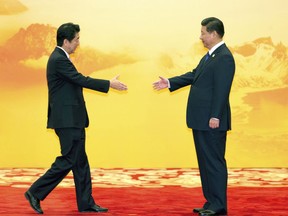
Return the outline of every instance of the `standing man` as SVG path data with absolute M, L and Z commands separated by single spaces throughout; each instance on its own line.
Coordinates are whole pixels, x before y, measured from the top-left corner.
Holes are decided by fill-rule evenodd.
M 168 87 L 171 92 L 188 85 L 191 85 L 188 101 L 186 121 L 189 128 L 192 128 L 201 179 L 203 193 L 206 200 L 202 208 L 196 208 L 192 210 L 202 216 L 219 215 L 227 215 L 227 180 L 228 176 L 225 155 L 226 139 L 227 131 L 231 129 L 231 114 L 229 100 L 230 91 L 235 71 L 235 65 L 234 58 L 222 39 L 224 35 L 224 26 L 221 20 L 211 17 L 203 20 L 200 25 L 202 25 L 200 38 L 204 45 L 209 51 L 200 61 L 197 67 L 193 70 L 182 75 L 168 79 L 161 77 L 159 81 L 152 84 L 157 91 Z
M 108 92 L 110 87 L 119 90 L 127 90 L 126 85 L 120 82 L 116 77 L 110 80 L 95 79 L 86 77 L 79 73 L 68 57 L 75 51 L 79 44 L 79 36 L 80 26 L 72 23 L 67 23 L 60 26 L 57 31 L 57 46 L 50 56 L 47 66 L 47 78 L 49 94 L 48 109 L 48 128 L 53 128 L 59 138 L 61 149 L 61 156 L 57 157 L 49 170 L 35 182 L 32 185 L 25 193 L 25 197 L 29 202 L 32 208 L 39 214 L 43 214 L 40 204 L 40 200 L 43 201 L 47 196 L 63 179 L 72 169 L 75 184 L 78 209 L 81 212 L 107 212 L 109 209 L 101 207 L 95 203 L 92 194 L 92 189 L 90 169 L 89 164 L 85 150 L 85 127 L 88 127 L 89 121 L 84 99 L 82 89 L 86 88 L 102 92 Z

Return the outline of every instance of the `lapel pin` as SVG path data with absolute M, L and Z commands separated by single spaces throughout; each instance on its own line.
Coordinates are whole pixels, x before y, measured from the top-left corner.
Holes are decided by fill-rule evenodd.
M 215 54 L 213 54 L 212 57 L 213 59 L 215 56 Z

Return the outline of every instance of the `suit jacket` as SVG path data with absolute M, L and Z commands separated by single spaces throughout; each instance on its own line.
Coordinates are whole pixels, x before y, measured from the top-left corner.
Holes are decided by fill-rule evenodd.
M 89 123 L 89 120 L 82 91 L 83 87 L 102 92 L 108 92 L 110 83 L 108 80 L 95 79 L 84 76 L 80 73 L 77 70 L 71 61 L 67 57 L 64 51 L 56 47 L 50 56 L 47 65 L 47 79 L 49 95 L 48 98 L 48 117 L 47 128 L 81 128 L 88 127 Z
M 220 126 L 216 130 L 226 131 L 231 129 L 231 113 L 229 101 L 229 95 L 235 71 L 235 61 L 230 51 L 224 43 L 214 51 L 205 63 L 205 57 L 203 57 L 197 67 L 193 70 L 182 75 L 174 77 L 169 79 L 170 83 L 170 91 L 174 91 L 184 86 L 191 85 L 188 101 L 186 118 L 187 126 L 190 128 L 198 130 L 210 130 L 209 121 L 212 117 L 220 119 Z

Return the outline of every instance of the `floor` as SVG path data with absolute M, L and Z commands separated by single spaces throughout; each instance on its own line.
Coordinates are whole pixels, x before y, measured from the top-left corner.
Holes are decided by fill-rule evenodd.
M 139 216 L 193 216 L 192 209 L 196 207 L 201 207 L 204 201 L 202 194 L 198 170 L 194 169 L 120 169 L 91 169 L 93 189 L 93 196 L 97 203 L 110 209 L 108 213 L 101 213 L 105 216 L 115 215 L 116 216 Z M 288 168 L 262 169 L 245 169 L 229 169 L 228 206 L 229 216 L 287 215 L 288 215 L 288 207 L 286 203 L 288 199 Z M 46 169 L 26 169 L 14 168 L 12 169 L 0 169 L 0 215 L 9 216 L 23 216 L 36 214 L 30 207 L 23 195 L 27 189 Z M 70 173 L 60 184 L 41 204 L 42 208 L 46 215 L 66 215 L 72 216 L 85 214 L 78 212 L 75 200 L 75 193 L 73 177 Z

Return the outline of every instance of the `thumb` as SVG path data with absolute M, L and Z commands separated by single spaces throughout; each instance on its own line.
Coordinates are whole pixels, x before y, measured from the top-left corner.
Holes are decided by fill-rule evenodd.
M 118 79 L 120 75 L 119 74 L 113 78 L 115 79 L 116 81 Z

